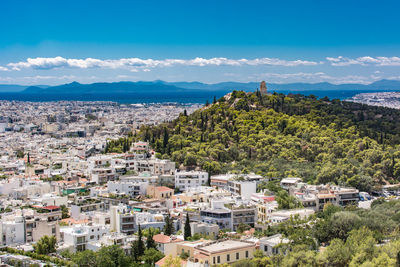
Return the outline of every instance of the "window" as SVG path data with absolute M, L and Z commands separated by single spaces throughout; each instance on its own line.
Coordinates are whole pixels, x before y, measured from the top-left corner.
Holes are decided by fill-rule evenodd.
M 213 257 L 213 264 L 216 264 L 215 257 Z
M 230 260 L 230 256 L 231 255 L 227 254 L 227 259 L 228 263 Z
M 236 260 L 239 260 L 239 253 L 236 253 Z
M 268 246 L 266 244 L 264 247 L 264 251 L 268 252 Z
M 249 256 L 249 254 L 247 250 L 245 253 L 246 258 L 250 257 Z
M 220 256 L 217 256 L 217 263 L 220 263 Z

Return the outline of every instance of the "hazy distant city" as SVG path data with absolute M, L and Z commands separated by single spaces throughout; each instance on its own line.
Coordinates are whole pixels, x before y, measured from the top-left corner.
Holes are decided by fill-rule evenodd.
M 400 92 L 378 92 L 374 93 L 366 93 L 358 94 L 346 100 L 349 101 L 370 105 L 373 106 L 379 106 L 397 109 L 400 109 Z

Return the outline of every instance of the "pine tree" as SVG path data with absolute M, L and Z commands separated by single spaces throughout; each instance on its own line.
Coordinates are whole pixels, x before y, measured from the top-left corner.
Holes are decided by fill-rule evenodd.
M 146 244 L 147 249 L 154 248 L 156 248 L 156 246 L 155 242 L 153 238 L 154 234 L 153 233 L 152 228 L 149 228 L 149 232 L 147 237 Z
M 184 240 L 189 240 L 187 239 L 191 237 L 191 230 L 190 221 L 189 214 L 187 213 L 184 229 Z

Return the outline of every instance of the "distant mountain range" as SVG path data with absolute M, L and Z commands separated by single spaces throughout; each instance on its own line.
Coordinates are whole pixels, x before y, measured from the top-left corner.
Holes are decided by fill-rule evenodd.
M 208 84 L 197 82 L 168 82 L 160 81 L 146 82 L 141 81 L 137 82 L 124 82 L 102 83 L 83 84 L 76 82 L 55 86 L 38 85 L 34 86 L 10 85 L 0 85 L 0 92 L 18 92 L 22 94 L 106 94 L 143 93 L 164 93 L 195 92 L 207 91 L 228 92 L 234 90 L 255 91 L 259 86 L 258 82 L 241 83 L 239 82 L 225 82 L 213 84 Z M 267 84 L 268 91 L 284 91 L 288 92 L 293 91 L 335 91 L 356 90 L 387 91 L 400 90 L 400 81 L 394 80 L 381 80 L 367 85 L 363 84 L 333 84 L 325 82 L 321 83 L 300 83 L 278 84 Z
M 19 85 L 7 84 L 0 84 L 0 93 L 3 92 L 19 92 L 23 91 L 30 86 Z M 47 85 L 36 85 L 36 87 L 45 88 L 50 87 Z

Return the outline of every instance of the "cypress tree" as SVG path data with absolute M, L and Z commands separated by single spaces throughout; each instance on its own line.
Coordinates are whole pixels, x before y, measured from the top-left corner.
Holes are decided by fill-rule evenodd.
M 189 240 L 187 239 L 191 237 L 191 231 L 190 220 L 188 212 L 187 213 L 184 229 L 184 240 Z
M 142 233 L 140 224 L 139 223 L 138 234 L 138 240 L 135 242 L 138 244 L 134 247 L 136 248 L 135 259 L 137 259 L 141 256 L 144 255 L 145 248 L 144 243 L 142 239 Z
M 147 249 L 154 248 L 156 248 L 156 246 L 155 242 L 153 238 L 154 234 L 153 233 L 152 228 L 149 228 L 149 233 L 146 241 L 146 245 Z
M 217 103 L 216 96 L 214 96 L 213 103 L 214 104 L 216 104 Z
M 173 234 L 174 229 L 173 228 L 173 223 L 170 217 L 170 216 L 169 212 L 165 218 L 164 234 L 169 236 Z
M 163 142 L 163 148 L 165 149 L 167 147 L 169 138 L 167 129 L 168 128 L 164 127 L 164 131 Z

